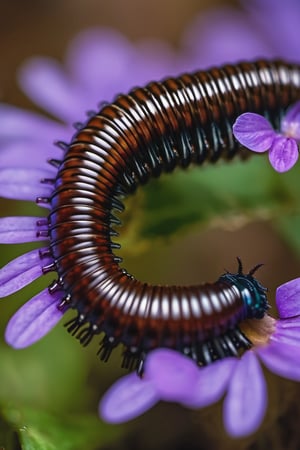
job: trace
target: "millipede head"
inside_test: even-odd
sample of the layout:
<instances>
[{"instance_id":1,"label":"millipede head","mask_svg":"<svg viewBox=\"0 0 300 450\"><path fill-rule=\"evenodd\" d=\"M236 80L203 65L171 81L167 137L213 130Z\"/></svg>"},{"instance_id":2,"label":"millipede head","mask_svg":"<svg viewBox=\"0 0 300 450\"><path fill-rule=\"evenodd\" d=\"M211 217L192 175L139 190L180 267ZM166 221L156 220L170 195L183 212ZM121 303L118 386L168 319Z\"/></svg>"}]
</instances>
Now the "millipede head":
<instances>
[{"instance_id":1,"label":"millipede head","mask_svg":"<svg viewBox=\"0 0 300 450\"><path fill-rule=\"evenodd\" d=\"M264 317L265 313L269 308L270 306L267 300L266 294L267 290L253 275L263 264L256 264L246 275L243 271L243 266L240 257L237 257L238 265L238 269L237 273L226 272L218 279L233 286L234 286L239 290L241 298L244 304L245 314L245 318L254 318L259 319Z\"/></svg>"}]
</instances>

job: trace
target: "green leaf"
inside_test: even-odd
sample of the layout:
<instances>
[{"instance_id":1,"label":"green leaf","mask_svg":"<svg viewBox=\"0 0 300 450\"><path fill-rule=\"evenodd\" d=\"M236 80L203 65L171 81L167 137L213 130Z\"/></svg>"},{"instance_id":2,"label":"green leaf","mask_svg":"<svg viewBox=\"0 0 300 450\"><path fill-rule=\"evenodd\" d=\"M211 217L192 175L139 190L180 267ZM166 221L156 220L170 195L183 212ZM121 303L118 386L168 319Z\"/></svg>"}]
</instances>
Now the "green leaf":
<instances>
[{"instance_id":1,"label":"green leaf","mask_svg":"<svg viewBox=\"0 0 300 450\"><path fill-rule=\"evenodd\" d=\"M195 226L199 228L219 226L227 229L238 226L250 221L265 219L272 219L300 207L299 202L300 186L295 179L295 173L289 174L278 174L271 167L266 158L258 156L246 161L236 161L200 167L195 167L163 175L158 180L151 180L148 185L142 188L132 197L126 200L127 211L125 217L125 229L121 231L121 244L130 251L137 246L141 250L156 239L162 238L168 239Z\"/></svg>"},{"instance_id":2,"label":"green leaf","mask_svg":"<svg viewBox=\"0 0 300 450\"><path fill-rule=\"evenodd\" d=\"M63 417L57 416L38 410L31 409L21 410L14 408L7 408L2 411L2 415L11 428L15 430L18 436L22 450L76 450L89 449L87 450L99 449L104 445L119 438L123 428L119 426L110 426L103 423L95 416L88 415L83 417Z\"/></svg>"},{"instance_id":3,"label":"green leaf","mask_svg":"<svg viewBox=\"0 0 300 450\"><path fill-rule=\"evenodd\" d=\"M59 324L50 334L34 345L28 348L16 351L3 343L1 347L0 399L0 403L12 402L24 405L28 405L46 409L51 408L57 411L64 411L73 406L75 394L79 403L80 396L76 393L81 392L86 380L86 373L88 369L88 353L83 351L76 341L69 336L63 326ZM80 401L85 402L84 398Z\"/></svg>"}]
</instances>

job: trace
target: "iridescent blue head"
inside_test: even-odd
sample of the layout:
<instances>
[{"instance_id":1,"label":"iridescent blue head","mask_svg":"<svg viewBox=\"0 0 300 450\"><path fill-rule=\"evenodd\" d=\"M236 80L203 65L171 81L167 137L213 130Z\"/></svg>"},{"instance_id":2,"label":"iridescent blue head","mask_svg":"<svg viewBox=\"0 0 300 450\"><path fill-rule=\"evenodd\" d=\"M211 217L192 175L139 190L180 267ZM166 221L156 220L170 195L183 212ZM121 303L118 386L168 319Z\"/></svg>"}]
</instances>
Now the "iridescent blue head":
<instances>
[{"instance_id":1,"label":"iridescent blue head","mask_svg":"<svg viewBox=\"0 0 300 450\"><path fill-rule=\"evenodd\" d=\"M264 317L265 312L269 309L270 305L268 303L266 294L267 290L253 275L263 264L258 264L250 270L248 274L244 274L241 260L237 257L238 263L238 272L234 274L227 272L219 278L219 281L223 281L238 289L245 307L245 318L253 318L260 319Z\"/></svg>"}]
</instances>

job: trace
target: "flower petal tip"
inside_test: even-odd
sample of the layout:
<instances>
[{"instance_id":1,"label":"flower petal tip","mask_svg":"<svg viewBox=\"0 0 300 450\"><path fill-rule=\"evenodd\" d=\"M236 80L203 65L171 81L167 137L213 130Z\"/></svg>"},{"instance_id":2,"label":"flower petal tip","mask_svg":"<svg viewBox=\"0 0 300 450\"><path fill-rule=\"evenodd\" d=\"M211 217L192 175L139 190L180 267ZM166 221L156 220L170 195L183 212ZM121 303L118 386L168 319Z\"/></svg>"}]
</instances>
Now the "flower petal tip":
<instances>
[{"instance_id":1,"label":"flower petal tip","mask_svg":"<svg viewBox=\"0 0 300 450\"><path fill-rule=\"evenodd\" d=\"M5 332L5 341L11 346L16 349L26 348L39 340L52 330L52 329L60 320L63 314L57 307L59 301L59 297L54 295L49 294L48 288L38 294L22 306L12 317L8 323Z\"/></svg>"},{"instance_id":2,"label":"flower petal tip","mask_svg":"<svg viewBox=\"0 0 300 450\"><path fill-rule=\"evenodd\" d=\"M224 402L224 423L226 431L233 437L241 437L249 435L255 432L261 423L265 414L267 403L267 392L266 383L258 360L256 356L252 351L248 351L239 361L231 379L227 395Z\"/></svg>"},{"instance_id":3,"label":"flower petal tip","mask_svg":"<svg viewBox=\"0 0 300 450\"><path fill-rule=\"evenodd\" d=\"M105 422L117 424L129 421L141 415L153 406L159 399L158 395L152 383L146 381L138 377L135 372L128 375L120 379L106 392L99 405L99 415Z\"/></svg>"},{"instance_id":4,"label":"flower petal tip","mask_svg":"<svg viewBox=\"0 0 300 450\"><path fill-rule=\"evenodd\" d=\"M280 173L286 172L290 170L296 163L299 155L298 146L294 139L288 138L281 136L277 136L274 140L271 146L269 154L269 159L271 164L276 171Z\"/></svg>"},{"instance_id":5,"label":"flower petal tip","mask_svg":"<svg viewBox=\"0 0 300 450\"><path fill-rule=\"evenodd\" d=\"M271 146L276 134L271 125L264 117L258 114L252 113L244 113L239 116L233 126L233 133L236 139L244 146L250 150L261 153L267 151Z\"/></svg>"},{"instance_id":6,"label":"flower petal tip","mask_svg":"<svg viewBox=\"0 0 300 450\"><path fill-rule=\"evenodd\" d=\"M285 319L293 317L300 315L300 278L296 278L285 283L279 286L276 291L276 304L278 311L280 319Z\"/></svg>"}]
</instances>

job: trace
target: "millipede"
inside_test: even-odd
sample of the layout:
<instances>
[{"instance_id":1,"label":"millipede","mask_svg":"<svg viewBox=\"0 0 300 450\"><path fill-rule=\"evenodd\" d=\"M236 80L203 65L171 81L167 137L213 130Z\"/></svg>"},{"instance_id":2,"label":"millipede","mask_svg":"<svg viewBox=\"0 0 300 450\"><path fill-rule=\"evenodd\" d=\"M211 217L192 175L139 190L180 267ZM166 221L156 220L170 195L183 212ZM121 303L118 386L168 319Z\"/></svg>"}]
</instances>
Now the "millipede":
<instances>
[{"instance_id":1,"label":"millipede","mask_svg":"<svg viewBox=\"0 0 300 450\"><path fill-rule=\"evenodd\" d=\"M118 95L111 104L104 104L98 112L90 114L85 124L77 124L77 130L70 143L58 142L64 153L61 160L49 160L57 169L56 179L41 181L54 184L51 198L38 198L36 203L49 202L50 212L47 220L50 240L49 249L40 256L52 254L53 264L44 268L45 272L53 269L59 276L49 287L50 292L62 290L62 299L58 307L63 310L73 308L78 313L66 325L69 332L76 336L83 345L87 345L96 334L104 333L98 353L101 360L107 361L113 349L120 343L124 346L123 367L136 368L141 374L147 353L157 347L173 348L192 358L201 366L228 356L236 356L244 349L251 347L251 343L238 326L243 319L263 318L268 308L266 290L253 275L259 264L245 275L239 258L237 273L223 273L216 282L189 286L154 285L138 280L121 266L121 258L113 252L121 246L113 240L118 236L115 225L120 225L119 213L124 210L123 199L153 177L158 177L164 172L171 172L178 167L185 168L193 164L214 163L220 159L230 162L236 155L245 160L249 153L233 138L232 127L235 120L242 112L254 112L264 115L277 129L288 106L300 98L300 66L279 61L257 61L223 66L150 83L143 87L134 88L126 95Z\"/></svg>"}]
</instances>

